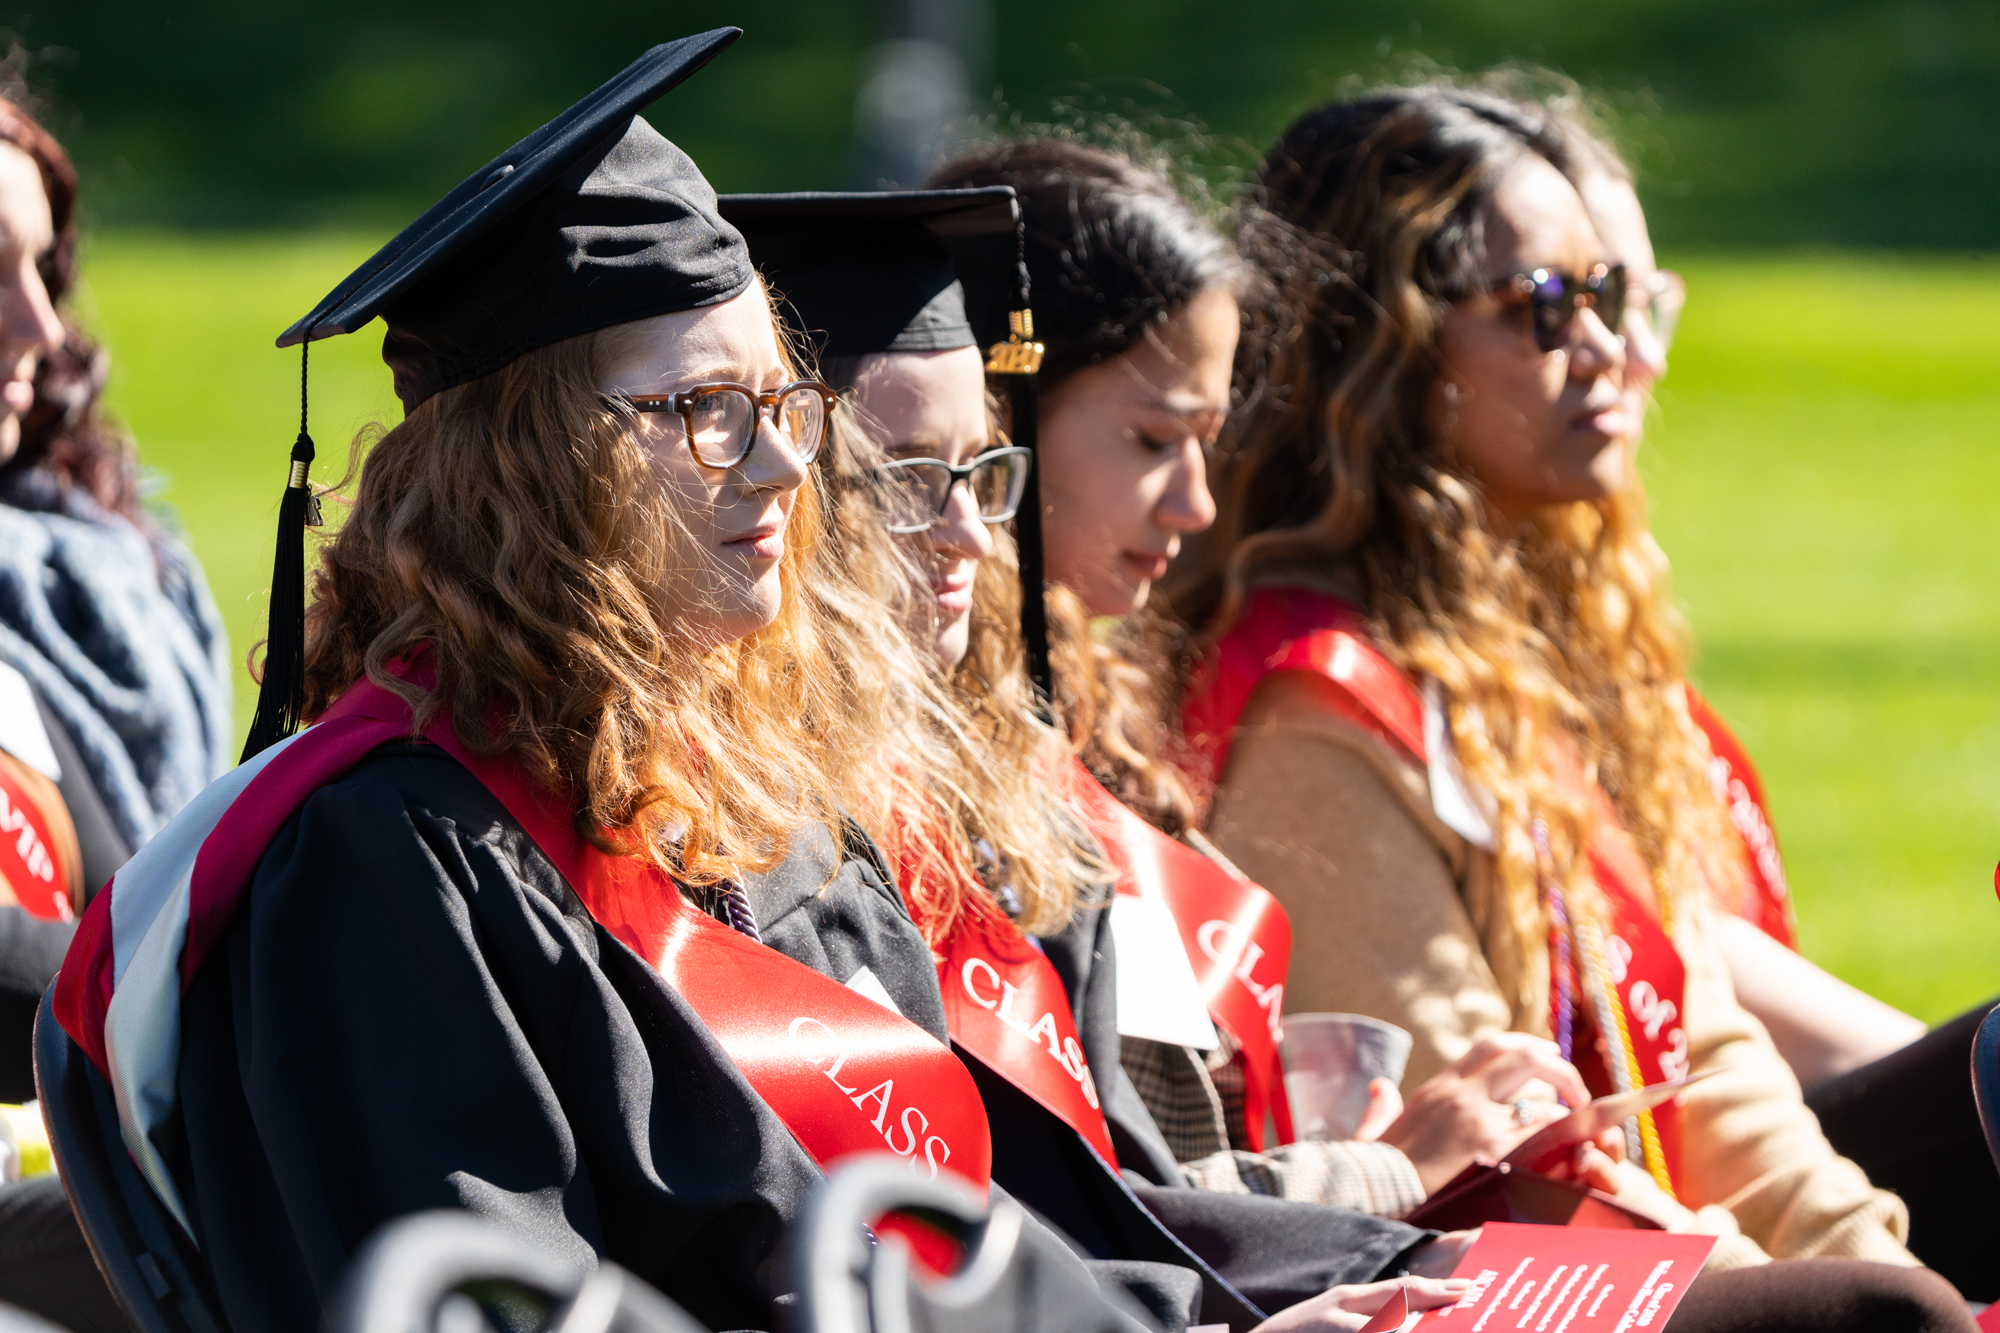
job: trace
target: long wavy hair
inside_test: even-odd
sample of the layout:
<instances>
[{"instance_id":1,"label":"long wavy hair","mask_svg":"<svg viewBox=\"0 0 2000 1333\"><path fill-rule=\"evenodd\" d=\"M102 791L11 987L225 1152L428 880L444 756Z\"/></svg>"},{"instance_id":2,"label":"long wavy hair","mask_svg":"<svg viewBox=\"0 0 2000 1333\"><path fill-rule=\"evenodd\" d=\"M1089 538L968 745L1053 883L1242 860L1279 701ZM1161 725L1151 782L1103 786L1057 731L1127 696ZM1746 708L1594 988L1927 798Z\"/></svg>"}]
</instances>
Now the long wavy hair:
<instances>
[{"instance_id":1,"label":"long wavy hair","mask_svg":"<svg viewBox=\"0 0 2000 1333\"><path fill-rule=\"evenodd\" d=\"M1047 349L1037 386L1044 396L1076 372L1114 360L1197 297L1218 287L1240 296L1251 278L1226 237L1203 217L1167 175L1124 156L1072 141L1033 137L981 146L939 170L930 188L1013 186L1022 209L1036 333ZM1123 802L1171 834L1189 827L1195 809L1181 772L1166 711L1180 643L1171 626L1149 611L1126 617L1098 634L1081 602L1066 589L1051 586L1046 595L1056 712L1085 765Z\"/></svg>"},{"instance_id":2,"label":"long wavy hair","mask_svg":"<svg viewBox=\"0 0 2000 1333\"><path fill-rule=\"evenodd\" d=\"M37 269L63 328L62 344L43 355L34 376L34 403L22 417L19 448L0 470L0 477L33 468L46 468L62 486L82 492L103 507L144 527L136 452L129 434L104 410L101 400L109 371L109 355L83 331L70 306L77 283L77 175L67 153L35 117L18 68L21 58L18 48L0 67L0 141L26 154L37 166L50 210L54 242L37 261Z\"/></svg>"},{"instance_id":3,"label":"long wavy hair","mask_svg":"<svg viewBox=\"0 0 2000 1333\"><path fill-rule=\"evenodd\" d=\"M1328 580L1356 595L1378 644L1398 666L1442 685L1460 760L1498 802L1498 910L1483 924L1489 956L1521 1015L1546 1008L1535 978L1550 924L1541 883L1549 875L1588 911L1597 901L1586 853L1593 818L1587 793L1560 779L1552 760L1570 745L1638 841L1665 916L1678 896L1733 870L1721 857L1727 821L1706 776L1707 743L1685 707L1688 629L1672 601L1667 561L1647 528L1645 495L1636 478L1614 497L1549 507L1518 532L1500 531L1472 476L1428 426L1425 409L1442 369L1440 333L1447 297L1484 271L1483 219L1498 181L1530 154L1575 173L1574 127L1517 100L1434 85L1396 90L1315 109L1294 122L1263 161L1238 245L1277 283L1274 299L1260 310L1242 356L1261 365L1267 380L1255 402L1230 425L1216 487L1220 516L1166 579L1170 603L1212 642L1232 624L1255 586ZM1537 820L1545 826L1550 856L1542 861L1533 835Z\"/></svg>"},{"instance_id":4,"label":"long wavy hair","mask_svg":"<svg viewBox=\"0 0 2000 1333\"><path fill-rule=\"evenodd\" d=\"M1020 640L1018 570L1011 541L997 530L994 552L977 567L969 655L953 672L940 673L928 648L934 606L915 592L927 582L916 550L890 534L870 477L887 460L880 443L885 434L850 398L867 358L839 356L824 363L829 383L843 394L822 460L827 533L813 587L842 690L842 712L872 735L893 737L878 777L851 809L896 861L913 917L934 948L951 934L963 913L998 913L1001 888L1015 895L1015 921L1027 934L1056 934L1108 876L1100 856L1054 795L1053 770L1066 753L1065 738L1036 713Z\"/></svg>"},{"instance_id":5,"label":"long wavy hair","mask_svg":"<svg viewBox=\"0 0 2000 1333\"><path fill-rule=\"evenodd\" d=\"M824 634L824 602L805 593L821 540L821 509L810 474L793 508L780 567L782 607L772 624L734 643L707 645L675 618L662 589L711 577L706 555L681 538L686 529L631 418L594 387L631 334L617 327L531 351L502 369L424 401L368 451L347 521L321 551L307 623L307 718L317 717L362 675L412 701L421 724L446 707L461 738L480 754L511 753L544 788L568 793L579 832L604 850L647 857L692 886L775 866L798 825L815 820L833 826L840 800L865 770L863 739L838 714L840 694ZM391 672L391 664L423 655L436 669L436 687L424 690Z\"/></svg>"}]
</instances>

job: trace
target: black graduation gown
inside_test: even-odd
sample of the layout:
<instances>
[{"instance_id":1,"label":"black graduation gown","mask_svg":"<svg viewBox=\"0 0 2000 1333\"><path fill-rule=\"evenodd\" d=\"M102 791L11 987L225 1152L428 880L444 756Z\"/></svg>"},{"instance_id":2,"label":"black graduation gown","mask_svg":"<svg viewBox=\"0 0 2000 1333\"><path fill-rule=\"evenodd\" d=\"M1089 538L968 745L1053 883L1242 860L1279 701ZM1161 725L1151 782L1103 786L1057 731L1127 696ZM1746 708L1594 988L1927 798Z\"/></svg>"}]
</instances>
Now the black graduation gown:
<instances>
[{"instance_id":1,"label":"black graduation gown","mask_svg":"<svg viewBox=\"0 0 2000 1333\"><path fill-rule=\"evenodd\" d=\"M1125 1177L1110 1171L1073 1130L969 1054L964 1055L985 1100L993 1138L993 1179L1097 1258L1177 1264L1200 1257L1230 1285L1206 1280L1201 1319L1245 1329L1260 1317L1242 1298L1271 1313L1341 1283L1368 1281L1400 1271L1411 1250L1437 1233L1349 1210L1268 1198L1194 1190L1183 1184L1168 1146L1118 1062L1113 955L1108 912L1086 909L1060 936L1039 942L1068 989L1081 1044L1098 1083ZM873 972L906 1018L942 1035L946 1027L935 965L878 853L867 840L854 833L835 863L830 845L818 865L802 846L780 870L744 884L768 944L845 984L864 965Z\"/></svg>"},{"instance_id":2,"label":"black graduation gown","mask_svg":"<svg viewBox=\"0 0 2000 1333\"><path fill-rule=\"evenodd\" d=\"M185 995L179 1072L180 1136L166 1151L228 1322L238 1330L311 1329L355 1249L385 1220L427 1208L463 1206L583 1265L608 1257L657 1287L711 1329L774 1328L772 1300L784 1289L775 1247L821 1173L685 1004L645 963L594 923L551 864L472 775L434 746L402 745L379 749L342 779L317 791L266 850L241 911Z\"/></svg>"},{"instance_id":3,"label":"black graduation gown","mask_svg":"<svg viewBox=\"0 0 2000 1333\"><path fill-rule=\"evenodd\" d=\"M743 887L765 943L826 976L850 985L864 968L873 973L903 1016L946 1043L950 1042L932 954L913 923L877 846L851 821L844 826L840 846L818 825L801 831L784 863L770 873L748 877ZM1200 1305L1200 1281L1188 1255L1175 1249L1147 1255L1085 1251L1065 1238L1088 1262L1098 1286L1130 1297L1162 1328L1177 1333L1193 1322ZM1010 1192L996 1180L992 1193L997 1199Z\"/></svg>"}]
</instances>

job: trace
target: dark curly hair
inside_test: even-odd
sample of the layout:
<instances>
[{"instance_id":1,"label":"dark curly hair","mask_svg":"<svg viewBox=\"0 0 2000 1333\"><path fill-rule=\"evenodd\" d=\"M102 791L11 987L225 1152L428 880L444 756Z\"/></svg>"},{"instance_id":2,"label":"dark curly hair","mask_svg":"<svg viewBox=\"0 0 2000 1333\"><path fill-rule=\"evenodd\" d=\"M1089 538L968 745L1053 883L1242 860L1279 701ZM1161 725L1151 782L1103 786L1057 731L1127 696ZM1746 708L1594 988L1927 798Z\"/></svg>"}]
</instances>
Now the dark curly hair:
<instances>
[{"instance_id":1,"label":"dark curly hair","mask_svg":"<svg viewBox=\"0 0 2000 1333\"><path fill-rule=\"evenodd\" d=\"M1047 347L1037 384L1044 395L1078 371L1117 359L1204 292L1223 289L1242 302L1258 280L1223 233L1210 223L1166 175L1119 154L1063 139L1033 138L981 146L942 168L929 183L930 189L1011 185L1021 204L1036 335ZM1073 593L1051 584L1046 595L1057 713L1083 760L1120 800L1172 835L1191 825L1194 807L1179 774L1159 683L1175 675L1179 634L1150 612L1127 617L1108 641L1090 634L1088 613ZM982 625L995 623L976 619L969 663L982 658Z\"/></svg>"},{"instance_id":2,"label":"dark curly hair","mask_svg":"<svg viewBox=\"0 0 2000 1333\"><path fill-rule=\"evenodd\" d=\"M109 355L81 330L67 302L77 283L77 174L66 152L30 111L31 102L16 78L13 87L0 86L0 141L26 154L38 167L50 210L55 240L36 265L65 332L61 344L44 355L35 373L33 406L22 416L19 449L0 469L0 484L15 474L38 466L52 472L62 486L84 493L105 508L136 522L142 521L136 453L129 435L102 408L101 399L109 368Z\"/></svg>"},{"instance_id":3,"label":"dark curly hair","mask_svg":"<svg viewBox=\"0 0 2000 1333\"><path fill-rule=\"evenodd\" d=\"M966 188L1005 184L1016 190L1025 223L1025 257L1031 277L1036 333L1048 349L1038 378L1043 394L1080 369L1112 360L1133 347L1146 332L1213 287L1238 292L1249 277L1230 242L1164 177L1124 157L1082 144L1051 139L1001 141L969 153L939 170L928 188Z\"/></svg>"},{"instance_id":4,"label":"dark curly hair","mask_svg":"<svg viewBox=\"0 0 2000 1333\"><path fill-rule=\"evenodd\" d=\"M1490 514L1475 476L1425 410L1445 374L1442 327L1452 297L1485 269L1490 203L1508 172L1537 158L1574 180L1591 146L1566 108L1438 84L1385 90L1306 111L1264 157L1237 242L1276 282L1277 299L1252 326L1248 355L1261 359L1267 383L1252 407L1230 421L1215 482L1218 518L1168 573L1163 592L1211 644L1232 626L1254 588L1330 579L1349 588L1378 644L1397 665L1442 686L1457 754L1472 780L1497 798L1499 903L1480 926L1488 962L1520 1017L1547 1003L1545 878L1565 886L1571 912L1600 910L1587 849L1598 815L1550 762L1549 736L1568 739L1646 856L1666 919L1678 897L1712 883L1728 894L1741 870L1706 849L1732 846L1724 812L1707 778L1708 746L1685 705L1686 626L1672 600L1669 567L1647 528L1643 487L1633 481L1608 498L1548 506L1530 523L1511 528Z\"/></svg>"}]
</instances>

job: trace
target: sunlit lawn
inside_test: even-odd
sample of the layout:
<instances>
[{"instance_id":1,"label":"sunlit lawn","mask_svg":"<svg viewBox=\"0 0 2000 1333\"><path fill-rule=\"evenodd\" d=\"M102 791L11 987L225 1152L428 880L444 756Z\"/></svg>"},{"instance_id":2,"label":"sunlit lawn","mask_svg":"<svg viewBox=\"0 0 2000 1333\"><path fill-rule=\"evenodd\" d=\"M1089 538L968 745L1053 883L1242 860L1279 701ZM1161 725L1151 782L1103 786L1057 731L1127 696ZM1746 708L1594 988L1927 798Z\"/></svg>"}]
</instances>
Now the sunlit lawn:
<instances>
[{"instance_id":1,"label":"sunlit lawn","mask_svg":"<svg viewBox=\"0 0 2000 1333\"><path fill-rule=\"evenodd\" d=\"M1992 884L2000 846L2000 534L1993 521L2000 466L2000 263L1831 259L1688 263L1692 295L1648 464L1661 540L1676 563L1678 589L1702 640L1699 680L1743 734L1765 775L1796 890L1806 952L1838 973L1934 1021L2000 990L2000 914Z\"/></svg>"},{"instance_id":2,"label":"sunlit lawn","mask_svg":"<svg viewBox=\"0 0 2000 1333\"><path fill-rule=\"evenodd\" d=\"M1741 732L1763 769L1796 888L1806 952L1845 977L1934 1021L2000 989L2000 911L1991 886L2000 833L2000 542L1988 517L2000 469L2000 263L1821 258L1688 261L1692 293L1647 461L1658 529L1702 641L1698 681ZM260 635L276 505L297 420L298 354L273 351L272 339L370 251L377 237L185 238L101 236L88 257L97 322L116 354L112 402L131 424L206 565L239 655ZM376 327L314 347L311 420L323 479L339 475L351 435L368 421L397 419ZM246 726L254 691L239 672L238 727Z\"/></svg>"}]
</instances>

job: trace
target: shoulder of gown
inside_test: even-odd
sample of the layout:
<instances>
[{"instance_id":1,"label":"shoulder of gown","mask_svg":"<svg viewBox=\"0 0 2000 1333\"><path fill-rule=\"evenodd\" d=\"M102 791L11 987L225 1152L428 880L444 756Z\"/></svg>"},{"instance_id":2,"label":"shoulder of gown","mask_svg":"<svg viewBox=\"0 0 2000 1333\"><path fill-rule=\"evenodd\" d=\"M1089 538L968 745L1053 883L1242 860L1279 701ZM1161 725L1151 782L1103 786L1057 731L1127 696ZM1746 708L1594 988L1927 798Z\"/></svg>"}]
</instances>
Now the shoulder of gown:
<instances>
[{"instance_id":1,"label":"shoulder of gown","mask_svg":"<svg viewBox=\"0 0 2000 1333\"><path fill-rule=\"evenodd\" d=\"M895 885L881 851L856 823L844 818L835 833L816 823L798 829L786 860L771 872L745 877L743 887L767 944L816 971L879 1000L884 992L902 1016L948 1045L949 1036L933 958Z\"/></svg>"},{"instance_id":2,"label":"shoulder of gown","mask_svg":"<svg viewBox=\"0 0 2000 1333\"><path fill-rule=\"evenodd\" d=\"M472 775L434 746L387 746L309 798L268 847L226 940L196 974L183 1002L179 1140L166 1149L229 1323L247 1328L310 1327L353 1252L385 1220L430 1207L466 1207L580 1266L609 1257L654 1284L710 1328L771 1328L777 1238L820 1173L686 1005L648 966L594 923L555 868Z\"/></svg>"}]
</instances>

